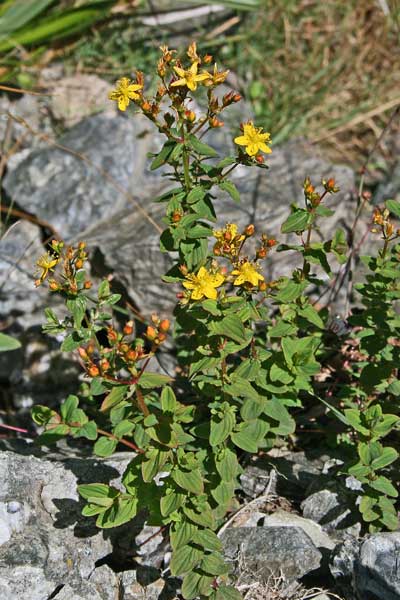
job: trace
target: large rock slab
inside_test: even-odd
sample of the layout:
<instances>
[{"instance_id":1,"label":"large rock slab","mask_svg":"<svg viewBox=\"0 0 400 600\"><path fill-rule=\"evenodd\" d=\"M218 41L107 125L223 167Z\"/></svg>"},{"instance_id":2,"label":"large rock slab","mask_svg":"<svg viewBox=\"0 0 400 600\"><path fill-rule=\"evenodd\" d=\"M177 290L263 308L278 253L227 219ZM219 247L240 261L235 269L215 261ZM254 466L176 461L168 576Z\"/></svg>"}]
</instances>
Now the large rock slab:
<instances>
[{"instance_id":1,"label":"large rock slab","mask_svg":"<svg viewBox=\"0 0 400 600\"><path fill-rule=\"evenodd\" d=\"M237 564L242 563L250 573L260 581L266 582L270 576L281 576L290 582L298 579L320 567L322 555L302 528L295 526L272 526L266 527L240 527L227 529L222 535L226 557Z\"/></svg>"},{"instance_id":2,"label":"large rock slab","mask_svg":"<svg viewBox=\"0 0 400 600\"><path fill-rule=\"evenodd\" d=\"M400 532L392 532L376 534L368 538L361 546L358 559L355 564L355 587L357 595L360 600L367 598L370 600L399 600L400 596Z\"/></svg>"},{"instance_id":3,"label":"large rock slab","mask_svg":"<svg viewBox=\"0 0 400 600\"><path fill-rule=\"evenodd\" d=\"M51 452L44 455L28 446L23 446L24 455L6 450L0 453L0 477L2 484L0 491L0 599L5 600L45 600L50 597L62 600L113 600L125 590L124 599L157 598L166 585L160 578L159 571L153 568L149 577L145 565L135 569L133 558L137 549L135 539L141 531L142 523L134 522L110 531L102 531L95 528L94 520L81 517L82 503L75 488L79 482L106 482L110 480L117 486L121 475L132 456L128 453L115 454L112 459L102 461L83 455L72 455L68 448L64 448L65 455ZM114 572L108 565L118 565L121 573ZM142 565L146 563L146 557L141 556Z\"/></svg>"}]
</instances>

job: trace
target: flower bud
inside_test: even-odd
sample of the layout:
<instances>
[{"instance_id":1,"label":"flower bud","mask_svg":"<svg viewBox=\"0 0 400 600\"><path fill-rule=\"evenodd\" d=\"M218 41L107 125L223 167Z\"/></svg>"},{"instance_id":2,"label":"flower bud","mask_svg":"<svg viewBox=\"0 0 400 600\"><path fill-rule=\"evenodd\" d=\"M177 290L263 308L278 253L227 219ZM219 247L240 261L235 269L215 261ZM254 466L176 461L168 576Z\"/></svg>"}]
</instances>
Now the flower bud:
<instances>
[{"instance_id":1,"label":"flower bud","mask_svg":"<svg viewBox=\"0 0 400 600\"><path fill-rule=\"evenodd\" d=\"M49 289L54 292L59 290L60 289L60 285L54 280L50 280L49 283Z\"/></svg>"},{"instance_id":2,"label":"flower bud","mask_svg":"<svg viewBox=\"0 0 400 600\"><path fill-rule=\"evenodd\" d=\"M261 154L257 154L255 158L257 163L262 164L264 163L264 158Z\"/></svg>"},{"instance_id":3,"label":"flower bud","mask_svg":"<svg viewBox=\"0 0 400 600\"><path fill-rule=\"evenodd\" d=\"M77 269L81 269L83 266L83 260L81 259L77 259L75 262L75 266Z\"/></svg>"},{"instance_id":4,"label":"flower bud","mask_svg":"<svg viewBox=\"0 0 400 600\"><path fill-rule=\"evenodd\" d=\"M97 366L95 365L91 365L88 370L88 373L91 377L95 377L99 376L100 372Z\"/></svg>"},{"instance_id":5,"label":"flower bud","mask_svg":"<svg viewBox=\"0 0 400 600\"><path fill-rule=\"evenodd\" d=\"M119 347L120 352L124 354L128 352L130 349L129 345L125 343L121 343Z\"/></svg>"},{"instance_id":6,"label":"flower bud","mask_svg":"<svg viewBox=\"0 0 400 600\"><path fill-rule=\"evenodd\" d=\"M107 333L107 337L109 342L111 345L115 344L118 340L118 335L116 331L114 329L110 328L109 328Z\"/></svg>"},{"instance_id":7,"label":"flower bud","mask_svg":"<svg viewBox=\"0 0 400 600\"><path fill-rule=\"evenodd\" d=\"M267 290L267 283L264 281L260 281L259 280L258 285L259 290L263 292Z\"/></svg>"},{"instance_id":8,"label":"flower bud","mask_svg":"<svg viewBox=\"0 0 400 600\"><path fill-rule=\"evenodd\" d=\"M188 267L187 269L186 265L180 265L179 267L179 271L180 271L182 275L186 276L188 273Z\"/></svg>"},{"instance_id":9,"label":"flower bud","mask_svg":"<svg viewBox=\"0 0 400 600\"><path fill-rule=\"evenodd\" d=\"M224 126L224 122L219 120L215 117L213 117L209 119L209 124L211 128L218 128Z\"/></svg>"},{"instance_id":10,"label":"flower bud","mask_svg":"<svg viewBox=\"0 0 400 600\"><path fill-rule=\"evenodd\" d=\"M267 256L267 252L266 248L262 247L263 248L258 249L256 253L256 258L258 259L262 259L266 257Z\"/></svg>"},{"instance_id":11,"label":"flower bud","mask_svg":"<svg viewBox=\"0 0 400 600\"><path fill-rule=\"evenodd\" d=\"M79 242L78 247L79 250L82 250L86 248L86 243L84 242Z\"/></svg>"},{"instance_id":12,"label":"flower bud","mask_svg":"<svg viewBox=\"0 0 400 600\"><path fill-rule=\"evenodd\" d=\"M100 361L100 366L103 372L105 372L109 370L110 368L110 364L108 360L104 358Z\"/></svg>"},{"instance_id":13,"label":"flower bud","mask_svg":"<svg viewBox=\"0 0 400 600\"><path fill-rule=\"evenodd\" d=\"M152 107L150 103L146 100L144 100L141 106L142 110L145 112L151 112Z\"/></svg>"},{"instance_id":14,"label":"flower bud","mask_svg":"<svg viewBox=\"0 0 400 600\"><path fill-rule=\"evenodd\" d=\"M164 319L160 322L159 326L159 330L164 333L167 333L170 327L170 322L168 319Z\"/></svg>"},{"instance_id":15,"label":"flower bud","mask_svg":"<svg viewBox=\"0 0 400 600\"><path fill-rule=\"evenodd\" d=\"M130 320L125 325L123 329L123 333L126 335L131 335L133 332L133 322L134 321Z\"/></svg>"},{"instance_id":16,"label":"flower bud","mask_svg":"<svg viewBox=\"0 0 400 600\"><path fill-rule=\"evenodd\" d=\"M162 332L158 334L158 342L161 343L167 338L166 334Z\"/></svg>"},{"instance_id":17,"label":"flower bud","mask_svg":"<svg viewBox=\"0 0 400 600\"><path fill-rule=\"evenodd\" d=\"M233 97L233 101L236 103L241 101L242 100L242 96L238 93L235 93Z\"/></svg>"},{"instance_id":18,"label":"flower bud","mask_svg":"<svg viewBox=\"0 0 400 600\"><path fill-rule=\"evenodd\" d=\"M146 336L150 341L154 341L157 337L157 332L154 327L150 326L148 326L146 330Z\"/></svg>"},{"instance_id":19,"label":"flower bud","mask_svg":"<svg viewBox=\"0 0 400 600\"><path fill-rule=\"evenodd\" d=\"M138 352L132 349L126 353L126 359L130 362L134 362L138 357Z\"/></svg>"},{"instance_id":20,"label":"flower bud","mask_svg":"<svg viewBox=\"0 0 400 600\"><path fill-rule=\"evenodd\" d=\"M274 239L272 238L267 241L267 243L268 247L272 247L276 245L277 243L278 242Z\"/></svg>"},{"instance_id":21,"label":"flower bud","mask_svg":"<svg viewBox=\"0 0 400 600\"><path fill-rule=\"evenodd\" d=\"M92 286L92 282L89 280L88 280L84 282L84 289L90 289Z\"/></svg>"},{"instance_id":22,"label":"flower bud","mask_svg":"<svg viewBox=\"0 0 400 600\"><path fill-rule=\"evenodd\" d=\"M174 211L171 217L171 221L174 223L178 223L181 219L182 217L182 213L179 211Z\"/></svg>"},{"instance_id":23,"label":"flower bud","mask_svg":"<svg viewBox=\"0 0 400 600\"><path fill-rule=\"evenodd\" d=\"M206 54L203 58L203 63L206 64L210 64L213 60L213 59L212 55L208 54Z\"/></svg>"},{"instance_id":24,"label":"flower bud","mask_svg":"<svg viewBox=\"0 0 400 600\"><path fill-rule=\"evenodd\" d=\"M78 347L77 351L78 351L79 356L84 360L88 360L89 357L85 348L83 347Z\"/></svg>"},{"instance_id":25,"label":"flower bud","mask_svg":"<svg viewBox=\"0 0 400 600\"><path fill-rule=\"evenodd\" d=\"M186 119L187 120L192 123L193 122L196 120L196 114L193 112L195 111L187 110L186 110L184 114Z\"/></svg>"},{"instance_id":26,"label":"flower bud","mask_svg":"<svg viewBox=\"0 0 400 600\"><path fill-rule=\"evenodd\" d=\"M244 233L247 237L254 235L255 229L254 225L252 224L250 224L245 228Z\"/></svg>"}]
</instances>

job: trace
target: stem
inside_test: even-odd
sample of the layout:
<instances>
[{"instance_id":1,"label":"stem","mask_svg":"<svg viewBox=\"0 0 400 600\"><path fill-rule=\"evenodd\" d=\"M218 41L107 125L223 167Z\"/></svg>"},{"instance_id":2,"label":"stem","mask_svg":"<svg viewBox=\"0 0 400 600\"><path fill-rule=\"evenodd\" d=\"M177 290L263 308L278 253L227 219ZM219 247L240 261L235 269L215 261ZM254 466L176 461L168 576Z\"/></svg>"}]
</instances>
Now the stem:
<instances>
[{"instance_id":1,"label":"stem","mask_svg":"<svg viewBox=\"0 0 400 600\"><path fill-rule=\"evenodd\" d=\"M183 142L183 162L184 178L186 191L189 192L191 188L191 183L189 169L189 154L186 147L186 143L185 130L184 123L182 123L181 130L181 134Z\"/></svg>"},{"instance_id":2,"label":"stem","mask_svg":"<svg viewBox=\"0 0 400 600\"><path fill-rule=\"evenodd\" d=\"M384 243L384 245L381 254L381 258L384 259L386 255L390 240L388 239L390 238L385 238Z\"/></svg>"},{"instance_id":3,"label":"stem","mask_svg":"<svg viewBox=\"0 0 400 600\"><path fill-rule=\"evenodd\" d=\"M98 433L104 436L108 437L112 439L117 439L119 443L120 443L134 450L139 453L144 453L145 451L137 447L134 443L129 441L124 438L118 438L114 435L108 432L101 429L97 429Z\"/></svg>"},{"instance_id":4,"label":"stem","mask_svg":"<svg viewBox=\"0 0 400 600\"><path fill-rule=\"evenodd\" d=\"M150 412L144 400L144 398L140 388L136 388L136 393L138 405L144 416L149 416Z\"/></svg>"}]
</instances>

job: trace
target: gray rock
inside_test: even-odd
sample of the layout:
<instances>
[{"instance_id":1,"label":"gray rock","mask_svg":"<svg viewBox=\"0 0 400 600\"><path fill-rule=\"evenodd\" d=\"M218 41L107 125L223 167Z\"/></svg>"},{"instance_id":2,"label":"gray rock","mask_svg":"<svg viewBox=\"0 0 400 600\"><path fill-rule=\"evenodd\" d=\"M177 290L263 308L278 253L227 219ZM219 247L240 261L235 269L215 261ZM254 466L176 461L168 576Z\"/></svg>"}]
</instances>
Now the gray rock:
<instances>
[{"instance_id":1,"label":"gray rock","mask_svg":"<svg viewBox=\"0 0 400 600\"><path fill-rule=\"evenodd\" d=\"M335 547L335 543L329 537L318 524L309 519L303 518L298 515L284 511L279 510L272 514L267 516L266 516L262 524L263 527L275 527L279 526L300 528L309 536L313 543L318 549L331 550Z\"/></svg>"},{"instance_id":2,"label":"gray rock","mask_svg":"<svg viewBox=\"0 0 400 600\"><path fill-rule=\"evenodd\" d=\"M255 463L248 466L240 477L240 481L244 492L247 496L254 498L264 493L268 489L271 493L287 497L299 499L303 499L306 490L312 482L319 478L322 470L322 461L315 459L308 458L304 452L282 452L278 449L274 452L270 452L266 458L261 460L259 458ZM271 469L274 473L272 485L269 484Z\"/></svg>"},{"instance_id":3,"label":"gray rock","mask_svg":"<svg viewBox=\"0 0 400 600\"><path fill-rule=\"evenodd\" d=\"M302 502L301 507L305 518L310 519L320 524L325 531L339 535L341 533L350 534L357 537L360 533L361 529L358 512L354 504L356 497L355 495L351 498L344 488L334 480L326 484L326 488L311 494Z\"/></svg>"},{"instance_id":4,"label":"gray rock","mask_svg":"<svg viewBox=\"0 0 400 600\"><path fill-rule=\"evenodd\" d=\"M359 552L360 542L355 538L349 537L340 544L336 548L332 557L330 567L331 574L341 587L345 589L352 589L353 585L354 567Z\"/></svg>"},{"instance_id":5,"label":"gray rock","mask_svg":"<svg viewBox=\"0 0 400 600\"><path fill-rule=\"evenodd\" d=\"M390 533L381 533L373 535L366 540L361 546L358 559L355 564L355 589L359 599L362 600L366 598L370 600L399 600L400 596L400 532L392 532Z\"/></svg>"},{"instance_id":6,"label":"gray rock","mask_svg":"<svg viewBox=\"0 0 400 600\"><path fill-rule=\"evenodd\" d=\"M91 225L102 219L106 219L129 204L126 194L122 193L100 173L106 171L121 189L133 191L135 197L139 195L143 185L147 151L155 144L154 137L145 135L148 125L141 118L129 119L121 115L115 117L107 114L90 117L78 124L58 140L60 144L72 150L72 153L58 148L50 147L32 152L18 166L15 170L9 172L4 180L4 186L10 197L19 203L22 208L49 222L58 231L61 238L67 239L78 234ZM92 164L79 157L83 153Z\"/></svg>"},{"instance_id":7,"label":"gray rock","mask_svg":"<svg viewBox=\"0 0 400 600\"><path fill-rule=\"evenodd\" d=\"M5 600L44 600L53 594L53 598L80 600L113 600L126 583L127 587L125 598L133 598L130 590L138 575L134 570L135 540L141 529L141 523L132 523L110 531L101 531L96 528L93 520L81 516L82 502L79 498L76 488L78 482L110 481L118 487L121 474L133 455L128 453L115 454L112 459L102 461L86 457L73 456L66 445L63 452L50 452L43 457L40 451L24 446L25 455L7 451L0 453L0 476L2 483L0 494L0 597ZM122 567L128 563L132 564L123 577L111 571L106 564L115 562ZM159 579L159 572L154 568L146 581L142 575L143 587ZM166 582L159 582L154 588L157 592ZM141 560L144 564L147 559L142 550ZM146 573L146 567L140 567L142 573ZM36 457L28 452L36 452ZM153 598L158 597L154 591Z\"/></svg>"},{"instance_id":8,"label":"gray rock","mask_svg":"<svg viewBox=\"0 0 400 600\"><path fill-rule=\"evenodd\" d=\"M226 557L234 562L242 562L247 572L262 581L267 581L271 575L277 576L281 575L289 581L298 579L320 567L322 556L321 552L317 549L308 535L299 527L273 526L269 527L259 527L253 528L249 527L229 528L222 535Z\"/></svg>"}]
</instances>

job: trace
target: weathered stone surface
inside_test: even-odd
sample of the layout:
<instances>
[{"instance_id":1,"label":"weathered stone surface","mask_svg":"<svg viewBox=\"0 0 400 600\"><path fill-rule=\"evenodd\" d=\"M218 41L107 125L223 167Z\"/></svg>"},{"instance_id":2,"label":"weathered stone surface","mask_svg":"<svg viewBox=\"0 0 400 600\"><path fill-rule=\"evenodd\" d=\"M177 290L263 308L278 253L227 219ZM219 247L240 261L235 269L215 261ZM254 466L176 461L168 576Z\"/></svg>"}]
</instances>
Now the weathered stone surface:
<instances>
[{"instance_id":1,"label":"weathered stone surface","mask_svg":"<svg viewBox=\"0 0 400 600\"><path fill-rule=\"evenodd\" d=\"M366 598L370 600L399 600L400 596L400 532L374 534L361 545L358 559L355 564L355 589L359 599L362 600Z\"/></svg>"},{"instance_id":2,"label":"weathered stone surface","mask_svg":"<svg viewBox=\"0 0 400 600\"><path fill-rule=\"evenodd\" d=\"M131 540L131 548L134 548L134 528L101 532L95 528L93 520L85 519L81 516L82 502L79 498L76 488L78 482L111 481L117 482L131 455L123 454L107 461L101 461L91 458L65 457L64 461L57 460L50 454L48 459L5 451L0 453L0 477L2 484L0 491L0 587L2 600L44 600L59 586L69 585L77 591L82 582L88 582L96 568L96 562L114 553L121 558L121 548L118 544L118 534Z\"/></svg>"},{"instance_id":3,"label":"weathered stone surface","mask_svg":"<svg viewBox=\"0 0 400 600\"><path fill-rule=\"evenodd\" d=\"M337 534L343 533L358 536L361 528L358 512L354 505L356 495L350 496L339 482L332 481L326 484L326 488L311 494L302 502L301 507L305 518L310 519L320 524L325 531Z\"/></svg>"},{"instance_id":4,"label":"weathered stone surface","mask_svg":"<svg viewBox=\"0 0 400 600\"><path fill-rule=\"evenodd\" d=\"M278 449L274 454L270 453L265 459L258 460L253 464L248 466L240 477L240 480L243 490L247 496L254 498L264 493L267 489L273 493L287 497L299 499L303 499L306 490L312 482L319 478L322 470L322 462L318 460L309 458L302 452L280 452ZM271 471L274 473L272 485L269 483Z\"/></svg>"},{"instance_id":5,"label":"weathered stone surface","mask_svg":"<svg viewBox=\"0 0 400 600\"><path fill-rule=\"evenodd\" d=\"M322 529L318 524L309 519L303 518L298 515L284 511L279 510L272 514L267 516L266 516L262 524L263 527L275 527L279 526L288 527L297 527L302 529L307 534L318 549L331 550L335 547L335 543L330 538Z\"/></svg>"},{"instance_id":6,"label":"weathered stone surface","mask_svg":"<svg viewBox=\"0 0 400 600\"><path fill-rule=\"evenodd\" d=\"M155 142L152 136L145 135L148 125L141 118L129 119L121 114L115 117L106 114L100 114L84 120L70 130L58 140L60 144L72 150L73 154L59 148L50 147L30 153L18 166L15 170L9 172L4 181L5 190L25 210L50 223L59 233L60 237L68 239L84 230L101 219L106 219L130 204L125 194L118 190L101 172L106 172L122 189L133 192L136 198L142 192L145 177L146 153ZM73 153L85 154L92 164L89 163Z\"/></svg>"},{"instance_id":7,"label":"weathered stone surface","mask_svg":"<svg viewBox=\"0 0 400 600\"><path fill-rule=\"evenodd\" d=\"M270 575L281 575L289 581L301 578L308 573L319 568L322 557L321 552L317 549L308 535L299 527L272 526L270 527L243 527L227 529L222 536L226 556L233 561L241 560L246 567L246 571L251 573L261 581L266 581Z\"/></svg>"},{"instance_id":8,"label":"weathered stone surface","mask_svg":"<svg viewBox=\"0 0 400 600\"><path fill-rule=\"evenodd\" d=\"M111 89L111 84L95 75L77 73L70 77L61 78L52 85L49 86L52 93L50 100L50 108L55 118L63 121L66 127L70 127L80 122L83 118L101 111L108 111L114 114L117 106L108 99L108 93Z\"/></svg>"}]
</instances>

